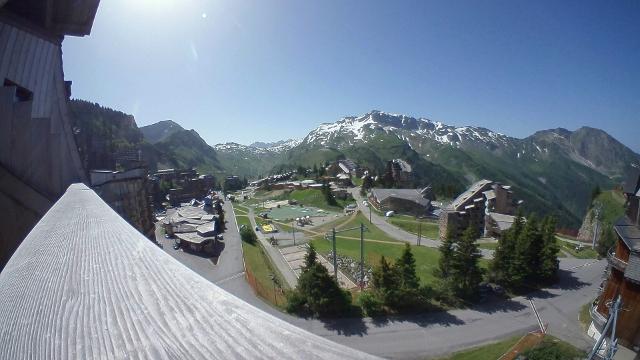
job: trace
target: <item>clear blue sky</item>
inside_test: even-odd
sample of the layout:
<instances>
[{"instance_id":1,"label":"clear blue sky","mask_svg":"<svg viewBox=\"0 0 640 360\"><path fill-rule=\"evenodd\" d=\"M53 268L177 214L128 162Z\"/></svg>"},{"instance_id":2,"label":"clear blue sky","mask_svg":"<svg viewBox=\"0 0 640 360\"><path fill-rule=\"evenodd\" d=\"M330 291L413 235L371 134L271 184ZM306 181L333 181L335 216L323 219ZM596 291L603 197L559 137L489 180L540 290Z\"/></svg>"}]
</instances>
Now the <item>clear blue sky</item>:
<instances>
[{"instance_id":1,"label":"clear blue sky","mask_svg":"<svg viewBox=\"0 0 640 360\"><path fill-rule=\"evenodd\" d=\"M480 125L515 137L524 137L540 129L564 127L572 130L585 125L604 129L639 153L640 149L640 1L404 1L290 0L286 1L204 0L103 0L90 37L65 39L64 52L66 78L73 81L73 97L94 101L135 115L139 126L170 118L199 132L209 144L228 141L245 142L303 137L321 122L333 122L343 116L362 114L372 109L425 117L455 125Z\"/></svg>"}]
</instances>

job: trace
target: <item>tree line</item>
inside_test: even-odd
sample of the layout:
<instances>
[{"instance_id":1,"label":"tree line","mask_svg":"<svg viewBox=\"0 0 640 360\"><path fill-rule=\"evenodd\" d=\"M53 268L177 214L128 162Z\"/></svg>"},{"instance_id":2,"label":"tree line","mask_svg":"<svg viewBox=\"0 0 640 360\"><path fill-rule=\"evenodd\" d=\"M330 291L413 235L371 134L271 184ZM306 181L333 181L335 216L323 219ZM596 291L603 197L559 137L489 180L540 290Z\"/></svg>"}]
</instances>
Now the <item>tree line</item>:
<instances>
[{"instance_id":1,"label":"tree line","mask_svg":"<svg viewBox=\"0 0 640 360\"><path fill-rule=\"evenodd\" d=\"M434 287L422 285L416 270L416 261L408 242L399 258L391 261L382 256L374 269L369 289L361 293L357 300L358 309L352 302L352 293L342 289L325 267L317 261L317 251L311 246L305 258L305 262L297 287L288 294L287 312L317 316L338 316L359 311L369 316L425 310L433 306L433 299L442 303L457 304L478 300L482 282L498 283L514 293L538 288L557 280L559 265L557 256L559 249L555 235L555 219L549 216L540 220L533 214L526 219L518 213L511 228L505 231L499 239L495 254L486 271L481 265L482 256L477 241L481 234L475 226L470 226L458 237L450 230L439 247L440 257L435 274L438 279Z\"/></svg>"}]
</instances>

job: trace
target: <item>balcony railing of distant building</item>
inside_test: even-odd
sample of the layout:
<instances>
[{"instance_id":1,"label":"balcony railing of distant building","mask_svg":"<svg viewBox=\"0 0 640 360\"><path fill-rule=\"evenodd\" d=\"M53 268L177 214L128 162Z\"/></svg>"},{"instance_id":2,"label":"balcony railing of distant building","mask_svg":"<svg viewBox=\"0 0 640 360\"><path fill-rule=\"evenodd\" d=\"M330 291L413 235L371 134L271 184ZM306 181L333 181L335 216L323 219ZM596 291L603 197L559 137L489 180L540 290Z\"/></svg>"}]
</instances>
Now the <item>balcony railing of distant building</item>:
<instances>
[{"instance_id":1,"label":"balcony railing of distant building","mask_svg":"<svg viewBox=\"0 0 640 360\"><path fill-rule=\"evenodd\" d=\"M196 359L367 359L371 356L312 334L250 305L196 274L152 243L132 227L85 185L74 183L43 217L23 241L0 274L0 359L44 358L71 359L105 358Z\"/></svg>"},{"instance_id":2,"label":"balcony railing of distant building","mask_svg":"<svg viewBox=\"0 0 640 360\"><path fill-rule=\"evenodd\" d=\"M591 304L590 311L590 315L592 320L598 331L602 331L607 320L608 319L597 310L598 304L598 299L597 299Z\"/></svg>"},{"instance_id":3,"label":"balcony railing of distant building","mask_svg":"<svg viewBox=\"0 0 640 360\"><path fill-rule=\"evenodd\" d=\"M623 272L624 272L627 266L627 262L616 257L616 254L614 248L611 248L608 252L607 257L609 264L615 268Z\"/></svg>"}]
</instances>

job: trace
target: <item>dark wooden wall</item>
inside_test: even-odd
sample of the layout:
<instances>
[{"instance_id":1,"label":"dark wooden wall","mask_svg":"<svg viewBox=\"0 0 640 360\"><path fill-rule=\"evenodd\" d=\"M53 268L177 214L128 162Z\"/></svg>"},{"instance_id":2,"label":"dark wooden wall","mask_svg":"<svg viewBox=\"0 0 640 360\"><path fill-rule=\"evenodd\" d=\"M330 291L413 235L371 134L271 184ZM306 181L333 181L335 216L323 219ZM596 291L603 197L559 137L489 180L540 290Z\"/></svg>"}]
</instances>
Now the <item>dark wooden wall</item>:
<instances>
[{"instance_id":1,"label":"dark wooden wall","mask_svg":"<svg viewBox=\"0 0 640 360\"><path fill-rule=\"evenodd\" d=\"M21 22L0 9L0 176L0 202L4 216L0 216L0 270L17 246L53 202L57 200L71 183L86 180L69 120L67 105L68 99L62 65L62 53L60 41L42 35L43 30L31 28L26 21ZM18 88L31 95L27 97L16 97Z\"/></svg>"}]
</instances>

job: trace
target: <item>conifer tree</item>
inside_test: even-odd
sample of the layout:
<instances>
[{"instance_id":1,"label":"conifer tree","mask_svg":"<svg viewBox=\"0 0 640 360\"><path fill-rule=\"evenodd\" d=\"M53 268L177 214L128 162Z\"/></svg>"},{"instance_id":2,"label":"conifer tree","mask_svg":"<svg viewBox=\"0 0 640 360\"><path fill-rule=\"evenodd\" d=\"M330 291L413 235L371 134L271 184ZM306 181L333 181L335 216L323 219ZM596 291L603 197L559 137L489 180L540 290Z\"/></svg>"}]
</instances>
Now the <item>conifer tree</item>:
<instances>
[{"instance_id":1,"label":"conifer tree","mask_svg":"<svg viewBox=\"0 0 640 360\"><path fill-rule=\"evenodd\" d=\"M439 247L440 254L439 265L436 271L436 275L440 277L443 281L447 279L451 272L451 265L453 258L454 252L455 240L453 234L452 228L448 227L445 239L441 243Z\"/></svg>"},{"instance_id":2,"label":"conifer tree","mask_svg":"<svg viewBox=\"0 0 640 360\"><path fill-rule=\"evenodd\" d=\"M387 304L394 298L399 288L399 277L396 268L390 265L383 255L380 260L379 266L374 269L372 282L373 284L374 290L381 299L383 303Z\"/></svg>"},{"instance_id":3,"label":"conifer tree","mask_svg":"<svg viewBox=\"0 0 640 360\"><path fill-rule=\"evenodd\" d=\"M555 235L556 220L550 216L543 221L542 230L542 236L543 246L540 255L540 260L539 277L541 281L548 282L556 279L559 266L559 262L557 256L559 249Z\"/></svg>"},{"instance_id":4,"label":"conifer tree","mask_svg":"<svg viewBox=\"0 0 640 360\"><path fill-rule=\"evenodd\" d=\"M506 283L514 259L517 240L524 226L524 219L519 211L514 220L512 227L508 230L502 233L502 234L498 241L498 245L495 252L493 260L490 267L492 274L493 280L502 283Z\"/></svg>"},{"instance_id":5,"label":"conifer tree","mask_svg":"<svg viewBox=\"0 0 640 360\"><path fill-rule=\"evenodd\" d=\"M314 246L311 244L309 244L309 249L304 258L305 262L304 266L303 271L306 270L310 269L313 265L317 263L317 253Z\"/></svg>"},{"instance_id":6,"label":"conifer tree","mask_svg":"<svg viewBox=\"0 0 640 360\"><path fill-rule=\"evenodd\" d=\"M522 230L517 237L513 260L508 273L507 283L509 283L511 287L518 288L522 287L531 278L532 270L530 267L533 261L531 258L532 254L531 249L532 242L536 241L535 237L538 232L537 226L537 222L534 217L530 217Z\"/></svg>"},{"instance_id":7,"label":"conifer tree","mask_svg":"<svg viewBox=\"0 0 640 360\"><path fill-rule=\"evenodd\" d=\"M480 237L476 226L470 225L464 232L455 250L452 265L452 281L458 295L464 298L471 298L476 292L479 284L482 280L482 271L479 266L479 262L481 255L476 240Z\"/></svg>"},{"instance_id":8,"label":"conifer tree","mask_svg":"<svg viewBox=\"0 0 640 360\"><path fill-rule=\"evenodd\" d=\"M416 272L416 266L415 259L411 251L411 246L407 243L405 243L405 248L401 256L396 262L394 266L397 270L400 278L400 287L406 289L410 289L415 290L419 288L419 279Z\"/></svg>"},{"instance_id":9,"label":"conifer tree","mask_svg":"<svg viewBox=\"0 0 640 360\"><path fill-rule=\"evenodd\" d=\"M351 300L351 296L349 292L341 289L338 284L323 265L317 262L317 254L314 247L311 245L305 257L305 265L303 268L296 287L288 296L287 311L299 313L306 312L310 312L315 315L322 316L331 316L343 314L349 311Z\"/></svg>"}]
</instances>

